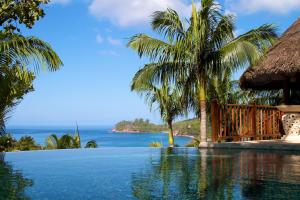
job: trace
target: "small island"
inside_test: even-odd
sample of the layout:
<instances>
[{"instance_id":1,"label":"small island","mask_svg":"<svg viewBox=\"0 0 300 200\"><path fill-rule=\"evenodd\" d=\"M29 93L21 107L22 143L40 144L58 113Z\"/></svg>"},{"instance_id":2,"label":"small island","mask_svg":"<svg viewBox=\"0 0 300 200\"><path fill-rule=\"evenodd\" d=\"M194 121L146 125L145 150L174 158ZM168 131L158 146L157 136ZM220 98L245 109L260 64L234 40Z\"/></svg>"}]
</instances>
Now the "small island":
<instances>
[{"instance_id":1,"label":"small island","mask_svg":"<svg viewBox=\"0 0 300 200\"><path fill-rule=\"evenodd\" d=\"M167 125L157 124L152 123L148 120L140 119L136 119L132 121L122 121L116 124L112 131L114 132L121 133L156 133L167 132L168 130ZM173 126L175 136L195 136L198 134L199 130L199 120L195 119L191 119L189 120L179 121L174 123Z\"/></svg>"}]
</instances>

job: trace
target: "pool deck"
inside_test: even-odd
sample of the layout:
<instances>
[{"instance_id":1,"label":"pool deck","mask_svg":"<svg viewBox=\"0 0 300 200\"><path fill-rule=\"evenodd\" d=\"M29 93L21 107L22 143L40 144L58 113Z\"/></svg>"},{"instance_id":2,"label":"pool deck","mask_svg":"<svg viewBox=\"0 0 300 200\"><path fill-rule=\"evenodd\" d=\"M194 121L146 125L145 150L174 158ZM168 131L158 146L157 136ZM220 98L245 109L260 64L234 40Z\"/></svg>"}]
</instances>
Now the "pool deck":
<instances>
[{"instance_id":1,"label":"pool deck","mask_svg":"<svg viewBox=\"0 0 300 200\"><path fill-rule=\"evenodd\" d=\"M204 143L200 143L199 148L204 148L223 149L248 149L267 150L277 150L296 151L300 151L300 141L294 142L290 142L279 140L265 140L263 141L254 141L240 142L214 143L210 142Z\"/></svg>"}]
</instances>

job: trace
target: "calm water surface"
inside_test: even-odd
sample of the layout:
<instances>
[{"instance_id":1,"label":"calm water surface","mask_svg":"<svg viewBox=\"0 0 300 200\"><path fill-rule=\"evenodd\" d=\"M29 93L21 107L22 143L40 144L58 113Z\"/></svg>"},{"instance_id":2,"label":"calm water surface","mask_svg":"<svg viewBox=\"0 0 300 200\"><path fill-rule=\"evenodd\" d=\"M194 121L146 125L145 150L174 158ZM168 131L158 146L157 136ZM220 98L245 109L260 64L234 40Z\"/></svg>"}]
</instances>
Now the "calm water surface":
<instances>
[{"instance_id":1,"label":"calm water surface","mask_svg":"<svg viewBox=\"0 0 300 200\"><path fill-rule=\"evenodd\" d=\"M81 141L83 146L90 140L96 140L97 144L103 147L148 147L150 143L155 141L162 142L164 146L168 146L168 135L164 133L136 133L132 134L128 133L114 133L111 131L112 127L88 128L80 128ZM56 134L60 136L64 134L74 134L76 129L68 128L47 128L9 128L8 132L12 133L15 138L19 139L23 136L28 135L32 136L39 145L44 145L47 137L52 134ZM185 137L175 137L175 143L183 147L192 139Z\"/></svg>"},{"instance_id":2,"label":"calm water surface","mask_svg":"<svg viewBox=\"0 0 300 200\"><path fill-rule=\"evenodd\" d=\"M0 168L0 199L35 199L39 200L48 199L66 200L99 199L192 199L300 199L300 153L290 152L246 151L204 150L199 151L192 148L161 149L143 148L101 148L99 149L67 150L59 151L47 151L8 153L4 156L0 156L1 161Z\"/></svg>"}]
</instances>

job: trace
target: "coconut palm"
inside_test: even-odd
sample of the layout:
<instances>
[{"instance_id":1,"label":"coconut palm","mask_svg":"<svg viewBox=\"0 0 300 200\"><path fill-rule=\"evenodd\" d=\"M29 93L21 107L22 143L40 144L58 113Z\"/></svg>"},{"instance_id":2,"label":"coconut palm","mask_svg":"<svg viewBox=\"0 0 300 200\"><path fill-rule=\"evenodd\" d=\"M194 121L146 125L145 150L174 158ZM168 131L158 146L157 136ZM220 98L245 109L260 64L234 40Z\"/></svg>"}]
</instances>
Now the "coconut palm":
<instances>
[{"instance_id":1,"label":"coconut palm","mask_svg":"<svg viewBox=\"0 0 300 200\"><path fill-rule=\"evenodd\" d=\"M0 104L0 134L5 133L5 122L8 117L8 113L15 107L25 94L33 90L32 83L34 76L29 70L29 66L33 66L36 72L38 72L40 68L46 68L51 71L58 70L62 64L62 62L58 56L54 51L49 44L35 37L25 37L16 33L7 33L0 30L0 73L1 79Z\"/></svg>"},{"instance_id":2,"label":"coconut palm","mask_svg":"<svg viewBox=\"0 0 300 200\"><path fill-rule=\"evenodd\" d=\"M210 83L209 79L213 76L223 72L226 69L233 71L257 61L274 41L276 37L276 29L273 25L267 24L239 36L235 38L234 31L234 16L230 15L223 15L218 4L213 0L201 0L201 8L197 9L193 1L191 16L189 20L182 20L176 11L171 9L164 11L158 11L153 14L152 23L152 29L162 36L163 40L151 37L145 34L139 34L132 37L127 45L137 52L140 57L144 56L149 57L152 64L146 66L142 69L145 76L151 78L153 82L158 83L168 79L176 83L184 80L187 100L190 101L188 105L197 105L200 122L200 138L201 142L205 142L207 138L206 133L206 109L207 91ZM195 103L195 93L197 98Z\"/></svg>"},{"instance_id":3,"label":"coconut palm","mask_svg":"<svg viewBox=\"0 0 300 200\"><path fill-rule=\"evenodd\" d=\"M24 95L32 91L33 91L33 81L35 77L34 74L23 67L23 68L18 65L13 66L1 66L0 69L0 135L3 135L5 132L5 122L8 117L8 113L21 101Z\"/></svg>"},{"instance_id":4,"label":"coconut palm","mask_svg":"<svg viewBox=\"0 0 300 200\"><path fill-rule=\"evenodd\" d=\"M173 122L177 116L181 115L183 112L181 97L181 91L177 88L172 88L166 80L161 86L157 86L151 83L150 79L145 79L144 74L143 76L142 70L140 74L139 71L135 76L132 81L132 85L131 87L132 91L135 91L142 96L144 96L151 109L154 104L158 105L158 109L160 113L162 120L168 125L169 133L169 145L174 148L174 139L173 126Z\"/></svg>"},{"instance_id":5,"label":"coconut palm","mask_svg":"<svg viewBox=\"0 0 300 200\"><path fill-rule=\"evenodd\" d=\"M54 135L50 135L46 140L46 145L47 149L70 149L75 148L75 138L74 140L73 136L67 134L62 136L59 138L57 135L53 134Z\"/></svg>"},{"instance_id":6,"label":"coconut palm","mask_svg":"<svg viewBox=\"0 0 300 200\"><path fill-rule=\"evenodd\" d=\"M46 148L49 149L76 149L81 148L80 140L80 136L78 132L73 135L73 136L69 134L62 135L61 137L56 136L58 135L53 134L49 136L46 140ZM97 146L97 145L96 141L92 140L87 142L86 148L96 148Z\"/></svg>"},{"instance_id":7,"label":"coconut palm","mask_svg":"<svg viewBox=\"0 0 300 200\"><path fill-rule=\"evenodd\" d=\"M22 66L29 67L27 66L33 65L36 71L39 71L39 69L44 67L51 71L56 71L62 66L62 62L59 57L54 51L51 46L47 43L35 37L25 37L19 34L15 33L5 33L0 30L0 65L3 66L13 65L17 63Z\"/></svg>"}]
</instances>

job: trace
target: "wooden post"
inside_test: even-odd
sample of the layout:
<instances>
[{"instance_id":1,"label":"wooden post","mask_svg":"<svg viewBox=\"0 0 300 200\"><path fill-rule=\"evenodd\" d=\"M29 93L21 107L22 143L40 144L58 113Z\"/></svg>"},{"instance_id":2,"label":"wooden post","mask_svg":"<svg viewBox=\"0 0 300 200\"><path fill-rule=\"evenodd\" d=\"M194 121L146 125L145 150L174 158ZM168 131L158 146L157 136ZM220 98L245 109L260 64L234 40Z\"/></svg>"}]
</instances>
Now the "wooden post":
<instances>
[{"instance_id":1,"label":"wooden post","mask_svg":"<svg viewBox=\"0 0 300 200\"><path fill-rule=\"evenodd\" d=\"M220 127L219 126L220 122L219 124L219 107L217 102L218 101L214 99L213 101L212 99L211 106L212 123L212 140L213 142L217 142L218 138L219 130Z\"/></svg>"},{"instance_id":2,"label":"wooden post","mask_svg":"<svg viewBox=\"0 0 300 200\"><path fill-rule=\"evenodd\" d=\"M255 139L257 139L256 126L256 104L254 103L252 103L251 119L252 127L252 134L253 134Z\"/></svg>"}]
</instances>

